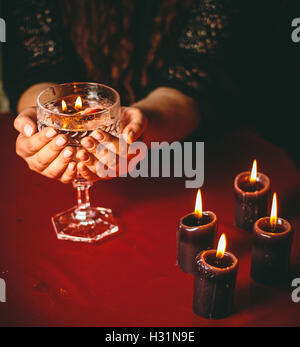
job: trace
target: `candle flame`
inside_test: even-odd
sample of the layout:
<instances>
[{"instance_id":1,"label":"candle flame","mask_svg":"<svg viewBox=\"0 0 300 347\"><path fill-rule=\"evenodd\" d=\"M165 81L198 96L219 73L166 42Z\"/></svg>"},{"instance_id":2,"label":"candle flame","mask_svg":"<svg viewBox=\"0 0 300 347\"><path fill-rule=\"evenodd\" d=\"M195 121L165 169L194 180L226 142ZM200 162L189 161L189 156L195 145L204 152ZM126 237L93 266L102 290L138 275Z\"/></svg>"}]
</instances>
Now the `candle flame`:
<instances>
[{"instance_id":1,"label":"candle flame","mask_svg":"<svg viewBox=\"0 0 300 347\"><path fill-rule=\"evenodd\" d=\"M67 110L67 105L65 101L63 99L61 105L62 103L62 110L63 112Z\"/></svg>"},{"instance_id":2,"label":"candle flame","mask_svg":"<svg viewBox=\"0 0 300 347\"><path fill-rule=\"evenodd\" d=\"M225 253L226 249L226 238L225 234L222 234L222 236L220 238L218 245L216 256L218 259L222 259Z\"/></svg>"},{"instance_id":3,"label":"candle flame","mask_svg":"<svg viewBox=\"0 0 300 347\"><path fill-rule=\"evenodd\" d=\"M195 209L195 213L198 218L201 218L203 214L202 203L202 198L201 191L199 188L197 195Z\"/></svg>"},{"instance_id":4,"label":"candle flame","mask_svg":"<svg viewBox=\"0 0 300 347\"><path fill-rule=\"evenodd\" d=\"M273 199L271 212L270 221L271 227L275 227L277 223L277 194L275 193L274 192Z\"/></svg>"},{"instance_id":5,"label":"candle flame","mask_svg":"<svg viewBox=\"0 0 300 347\"><path fill-rule=\"evenodd\" d=\"M75 109L78 111L82 109L82 100L80 96L78 96L78 97L75 104Z\"/></svg>"},{"instance_id":6,"label":"candle flame","mask_svg":"<svg viewBox=\"0 0 300 347\"><path fill-rule=\"evenodd\" d=\"M258 161L254 160L252 169L250 179L250 183L253 184L256 182L257 178L257 162Z\"/></svg>"}]
</instances>

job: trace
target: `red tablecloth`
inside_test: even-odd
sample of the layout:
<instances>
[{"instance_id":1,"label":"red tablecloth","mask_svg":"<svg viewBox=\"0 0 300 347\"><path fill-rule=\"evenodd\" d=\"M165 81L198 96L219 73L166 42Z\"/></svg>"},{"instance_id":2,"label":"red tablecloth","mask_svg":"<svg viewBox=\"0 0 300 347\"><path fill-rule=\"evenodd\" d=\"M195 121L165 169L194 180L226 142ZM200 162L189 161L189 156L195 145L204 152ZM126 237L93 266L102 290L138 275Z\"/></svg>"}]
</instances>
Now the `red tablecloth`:
<instances>
[{"instance_id":1,"label":"red tablecloth","mask_svg":"<svg viewBox=\"0 0 300 347\"><path fill-rule=\"evenodd\" d=\"M236 309L233 315L225 319L214 321L199 318L192 312L193 277L182 272L176 266L176 230L178 219L194 209L196 190L185 189L183 179L117 179L107 182L98 182L91 190L92 203L112 208L117 213L122 225L122 233L117 237L99 245L81 244L57 240L50 221L51 216L74 205L75 193L71 186L47 179L29 170L24 162L16 156L14 149L16 134L12 127L13 119L9 115L0 117L1 130L1 161L0 180L1 184L0 213L1 230L0 235L0 277L7 282L7 303L0 303L0 325L7 326L65 325L130 326L272 326L300 326L300 305L291 300L292 287L280 289L261 287L252 283L249 276L251 248L251 234L234 226L234 208L233 181L236 174L249 168L254 157L258 160L259 169L271 177L272 190L278 192L279 204L279 215L288 217L295 229L292 257L292 278L300 277L300 173L292 162L283 151L254 134L246 131L223 136L214 150L205 149L205 183L203 190L204 208L214 211L220 219L219 231L227 233L228 247L240 260L236 291Z\"/></svg>"}]
</instances>

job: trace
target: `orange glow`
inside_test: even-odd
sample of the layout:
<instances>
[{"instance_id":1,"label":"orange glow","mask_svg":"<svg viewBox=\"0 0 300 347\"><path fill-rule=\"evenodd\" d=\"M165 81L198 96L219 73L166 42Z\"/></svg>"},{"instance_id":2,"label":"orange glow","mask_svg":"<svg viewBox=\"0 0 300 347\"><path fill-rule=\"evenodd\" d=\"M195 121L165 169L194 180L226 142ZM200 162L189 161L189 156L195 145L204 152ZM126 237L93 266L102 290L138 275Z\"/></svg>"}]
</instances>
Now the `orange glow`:
<instances>
[{"instance_id":1,"label":"orange glow","mask_svg":"<svg viewBox=\"0 0 300 347\"><path fill-rule=\"evenodd\" d=\"M78 111L82 109L82 100L80 96L79 96L76 101L75 105L75 109Z\"/></svg>"},{"instance_id":2,"label":"orange glow","mask_svg":"<svg viewBox=\"0 0 300 347\"><path fill-rule=\"evenodd\" d=\"M199 188L197 195L195 209L195 213L198 218L201 218L203 214L202 202L202 198L201 191Z\"/></svg>"},{"instance_id":3,"label":"orange glow","mask_svg":"<svg viewBox=\"0 0 300 347\"><path fill-rule=\"evenodd\" d=\"M277 223L277 195L278 194L274 193L272 205L270 220L271 227L275 227Z\"/></svg>"},{"instance_id":4,"label":"orange glow","mask_svg":"<svg viewBox=\"0 0 300 347\"><path fill-rule=\"evenodd\" d=\"M253 184L256 182L257 178L257 162L258 161L254 160L252 169L250 179L250 183Z\"/></svg>"},{"instance_id":5,"label":"orange glow","mask_svg":"<svg viewBox=\"0 0 300 347\"><path fill-rule=\"evenodd\" d=\"M222 234L222 235L219 241L217 251L216 256L218 259L222 259L225 253L226 249L226 238L225 234Z\"/></svg>"},{"instance_id":6,"label":"orange glow","mask_svg":"<svg viewBox=\"0 0 300 347\"><path fill-rule=\"evenodd\" d=\"M67 110L67 105L65 101L63 99L62 102L62 110L63 112Z\"/></svg>"}]
</instances>

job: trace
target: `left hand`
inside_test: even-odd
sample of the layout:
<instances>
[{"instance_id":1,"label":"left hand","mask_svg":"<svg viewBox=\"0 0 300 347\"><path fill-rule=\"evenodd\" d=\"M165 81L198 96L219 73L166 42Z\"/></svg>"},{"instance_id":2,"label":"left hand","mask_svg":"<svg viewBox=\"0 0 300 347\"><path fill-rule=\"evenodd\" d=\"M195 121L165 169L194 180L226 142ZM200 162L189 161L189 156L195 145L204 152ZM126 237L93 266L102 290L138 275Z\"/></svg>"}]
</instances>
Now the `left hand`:
<instances>
[{"instance_id":1,"label":"left hand","mask_svg":"<svg viewBox=\"0 0 300 347\"><path fill-rule=\"evenodd\" d=\"M119 157L130 157L127 152L128 146L137 140L143 135L148 123L147 118L139 108L133 107L123 107L121 113L121 134L120 138L113 136L110 134L101 130L97 130L91 133L89 137L84 138L81 142L83 149L79 150L76 156L79 162L77 166L79 173L86 179L92 182L102 179L106 179L122 175L127 172L120 172L125 169L119 169ZM110 172L115 172L116 176L108 174L106 169L104 173L100 168L106 166ZM120 145L120 141L123 141L124 145ZM122 153L119 153L119 146L121 149Z\"/></svg>"}]
</instances>

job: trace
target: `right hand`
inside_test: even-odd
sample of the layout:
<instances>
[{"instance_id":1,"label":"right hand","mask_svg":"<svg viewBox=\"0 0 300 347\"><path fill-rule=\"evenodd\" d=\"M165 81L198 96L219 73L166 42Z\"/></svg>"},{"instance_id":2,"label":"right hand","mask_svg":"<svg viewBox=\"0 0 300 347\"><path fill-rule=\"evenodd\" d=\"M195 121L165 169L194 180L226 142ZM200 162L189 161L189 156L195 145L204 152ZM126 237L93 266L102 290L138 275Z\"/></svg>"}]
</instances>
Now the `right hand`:
<instances>
[{"instance_id":1,"label":"right hand","mask_svg":"<svg viewBox=\"0 0 300 347\"><path fill-rule=\"evenodd\" d=\"M57 179L63 183L69 183L75 178L77 170L77 165L73 158L77 152L72 147L68 146L68 137L62 134L58 135L57 130L48 126L39 133L37 129L37 116L36 107L30 107L21 112L15 120L14 126L19 133L16 143L16 153L26 161L30 169L52 179Z\"/></svg>"}]
</instances>

